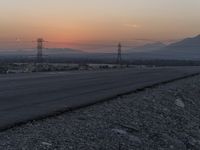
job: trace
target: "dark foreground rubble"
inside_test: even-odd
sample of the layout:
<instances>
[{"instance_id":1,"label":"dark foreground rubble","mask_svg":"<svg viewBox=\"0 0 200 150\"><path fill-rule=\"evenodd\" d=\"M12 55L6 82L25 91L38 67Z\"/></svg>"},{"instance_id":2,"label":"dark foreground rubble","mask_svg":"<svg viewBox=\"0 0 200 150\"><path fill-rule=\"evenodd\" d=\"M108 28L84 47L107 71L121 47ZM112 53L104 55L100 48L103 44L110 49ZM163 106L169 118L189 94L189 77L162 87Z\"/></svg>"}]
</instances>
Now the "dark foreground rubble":
<instances>
[{"instance_id":1,"label":"dark foreground rubble","mask_svg":"<svg viewBox=\"0 0 200 150\"><path fill-rule=\"evenodd\" d=\"M0 149L5 150L43 150L47 149L58 150L136 150L200 150L200 76L194 77L178 81L142 91L125 96L106 102L78 110L66 113L57 117L46 119L42 121L33 122L25 125L8 130L0 133Z\"/></svg>"}]
</instances>

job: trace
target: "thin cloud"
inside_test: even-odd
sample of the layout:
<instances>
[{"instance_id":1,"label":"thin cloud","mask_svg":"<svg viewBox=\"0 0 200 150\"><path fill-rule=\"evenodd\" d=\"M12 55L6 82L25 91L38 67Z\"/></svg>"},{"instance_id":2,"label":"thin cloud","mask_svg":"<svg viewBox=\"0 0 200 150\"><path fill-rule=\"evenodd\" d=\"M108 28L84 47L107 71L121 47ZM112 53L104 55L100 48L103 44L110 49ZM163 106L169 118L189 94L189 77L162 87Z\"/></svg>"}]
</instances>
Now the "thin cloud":
<instances>
[{"instance_id":1,"label":"thin cloud","mask_svg":"<svg viewBox=\"0 0 200 150\"><path fill-rule=\"evenodd\" d=\"M140 28L140 25L136 24L124 24L124 26L131 28Z\"/></svg>"}]
</instances>

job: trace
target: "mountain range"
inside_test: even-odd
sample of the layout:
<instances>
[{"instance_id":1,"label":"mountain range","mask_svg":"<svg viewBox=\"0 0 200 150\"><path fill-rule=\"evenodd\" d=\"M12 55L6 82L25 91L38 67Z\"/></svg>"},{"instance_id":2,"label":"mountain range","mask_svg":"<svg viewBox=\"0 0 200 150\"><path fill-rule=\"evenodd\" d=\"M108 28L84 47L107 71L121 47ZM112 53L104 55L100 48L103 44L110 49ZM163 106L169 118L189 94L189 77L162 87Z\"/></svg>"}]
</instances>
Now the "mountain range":
<instances>
[{"instance_id":1,"label":"mountain range","mask_svg":"<svg viewBox=\"0 0 200 150\"><path fill-rule=\"evenodd\" d=\"M43 49L43 53L46 55L59 55L74 54L79 54L86 53L80 50L68 48L46 48L48 49ZM3 55L12 55L10 54L15 55L35 55L36 53L36 49L25 49L23 50L10 50L0 51L0 54Z\"/></svg>"},{"instance_id":2,"label":"mountain range","mask_svg":"<svg viewBox=\"0 0 200 150\"><path fill-rule=\"evenodd\" d=\"M146 59L178 59L191 60L195 60L199 59L200 61L200 35L197 36L193 37L184 39L175 43L173 43L169 45L165 45L161 43L156 43L150 44L147 46L140 47L141 51L137 52L133 52L136 50L134 48L132 53L129 50L129 54L131 58Z\"/></svg>"},{"instance_id":3,"label":"mountain range","mask_svg":"<svg viewBox=\"0 0 200 150\"><path fill-rule=\"evenodd\" d=\"M123 59L130 59L128 60L135 59L161 59L188 60L200 60L200 35L193 37L184 39L180 41L168 45L162 44L164 43L159 42L148 44L130 49L125 51L124 49L123 54ZM60 57L68 57L85 58L90 59L88 58L97 59L103 58L110 59L115 59L117 54L115 53L89 53L79 50L67 48L52 48L48 49L44 49L43 51L45 56ZM30 49L28 50L17 50L1 51L0 54L1 55L26 56L32 55L31 56L36 55L36 50L34 49Z\"/></svg>"},{"instance_id":4,"label":"mountain range","mask_svg":"<svg viewBox=\"0 0 200 150\"><path fill-rule=\"evenodd\" d=\"M125 53L140 52L149 52L153 51L158 50L167 46L168 45L163 44L165 43L160 42L156 42L154 43L150 43L140 46L130 49L125 51Z\"/></svg>"}]
</instances>

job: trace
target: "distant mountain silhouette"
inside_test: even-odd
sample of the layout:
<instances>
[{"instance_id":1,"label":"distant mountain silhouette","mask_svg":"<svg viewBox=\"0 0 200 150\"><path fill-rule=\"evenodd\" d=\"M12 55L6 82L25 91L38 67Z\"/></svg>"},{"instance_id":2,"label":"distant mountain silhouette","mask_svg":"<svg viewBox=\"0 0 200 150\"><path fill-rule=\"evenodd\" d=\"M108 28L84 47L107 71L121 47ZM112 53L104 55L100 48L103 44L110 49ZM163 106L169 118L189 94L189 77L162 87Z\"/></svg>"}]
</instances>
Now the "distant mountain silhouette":
<instances>
[{"instance_id":1,"label":"distant mountain silhouette","mask_svg":"<svg viewBox=\"0 0 200 150\"><path fill-rule=\"evenodd\" d=\"M80 50L68 48L50 48L48 49L44 49L44 53L46 53L47 55L50 54L61 55L64 54L62 55L69 54L79 54L86 53Z\"/></svg>"},{"instance_id":2,"label":"distant mountain silhouette","mask_svg":"<svg viewBox=\"0 0 200 150\"><path fill-rule=\"evenodd\" d=\"M60 55L62 56L68 54L82 54L86 52L82 52L84 51L68 48L47 48L49 49L44 49L43 51L44 55L58 55L56 56ZM37 51L36 49L29 49L25 50L10 50L0 51L0 55L34 55L38 52Z\"/></svg>"},{"instance_id":3,"label":"distant mountain silhouette","mask_svg":"<svg viewBox=\"0 0 200 150\"><path fill-rule=\"evenodd\" d=\"M160 42L149 44L131 49L126 51L122 51L122 58L127 60L140 59L144 60L147 59L158 59L189 60L200 60L200 35L191 38L187 38L175 43L169 44L171 45L166 45ZM52 48L48 49L44 49L44 55L52 57L71 57L76 58L97 59L116 59L117 55L117 53L100 53L102 52L96 53L89 53L79 50L67 48ZM8 55L27 56L31 55L32 56L36 56L37 50L35 49L28 49L26 50L18 50L0 51L0 55Z\"/></svg>"},{"instance_id":4,"label":"distant mountain silhouette","mask_svg":"<svg viewBox=\"0 0 200 150\"><path fill-rule=\"evenodd\" d=\"M186 59L200 59L200 35L197 36L192 38L187 38L178 42L171 44L159 50L153 52L154 54L161 55L165 55L165 57L177 58Z\"/></svg>"},{"instance_id":5,"label":"distant mountain silhouette","mask_svg":"<svg viewBox=\"0 0 200 150\"><path fill-rule=\"evenodd\" d=\"M147 44L133 48L125 51L126 53L137 52L149 52L161 49L162 48L166 47L166 45L161 42L155 42L157 43L153 43Z\"/></svg>"},{"instance_id":6,"label":"distant mountain silhouette","mask_svg":"<svg viewBox=\"0 0 200 150\"><path fill-rule=\"evenodd\" d=\"M200 35L197 36L192 38L187 38L183 40L176 43L174 43L166 47L166 48L175 49L183 49L181 48L187 49L193 47L191 48L195 48L200 47Z\"/></svg>"},{"instance_id":7,"label":"distant mountain silhouette","mask_svg":"<svg viewBox=\"0 0 200 150\"><path fill-rule=\"evenodd\" d=\"M194 60L200 60L200 35L190 38L187 38L175 43L173 43L164 47L152 50L153 51L147 51L131 53L129 54L129 58L132 59L169 59Z\"/></svg>"}]
</instances>

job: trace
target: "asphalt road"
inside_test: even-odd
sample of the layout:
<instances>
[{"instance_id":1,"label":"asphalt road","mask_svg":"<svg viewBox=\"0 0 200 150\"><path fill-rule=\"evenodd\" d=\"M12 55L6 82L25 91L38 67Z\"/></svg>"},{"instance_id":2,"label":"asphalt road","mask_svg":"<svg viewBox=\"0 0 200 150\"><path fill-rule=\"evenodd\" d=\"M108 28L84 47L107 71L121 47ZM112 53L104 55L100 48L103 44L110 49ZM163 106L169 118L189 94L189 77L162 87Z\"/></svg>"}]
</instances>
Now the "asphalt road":
<instances>
[{"instance_id":1,"label":"asphalt road","mask_svg":"<svg viewBox=\"0 0 200 150\"><path fill-rule=\"evenodd\" d=\"M60 111L70 110L76 108L89 105L104 100L129 92L156 84L192 75L200 72L200 67L169 67L167 68L157 68L135 69L107 70L109 71L94 71L74 72L52 73L42 73L22 74L0 75L0 131L18 124L52 115Z\"/></svg>"}]
</instances>

